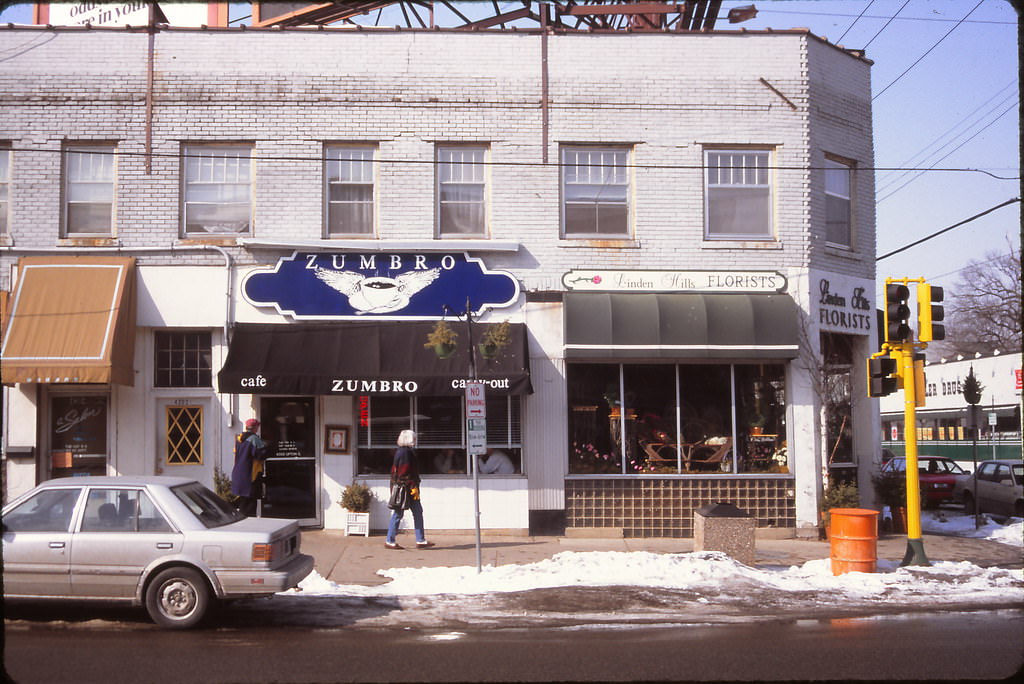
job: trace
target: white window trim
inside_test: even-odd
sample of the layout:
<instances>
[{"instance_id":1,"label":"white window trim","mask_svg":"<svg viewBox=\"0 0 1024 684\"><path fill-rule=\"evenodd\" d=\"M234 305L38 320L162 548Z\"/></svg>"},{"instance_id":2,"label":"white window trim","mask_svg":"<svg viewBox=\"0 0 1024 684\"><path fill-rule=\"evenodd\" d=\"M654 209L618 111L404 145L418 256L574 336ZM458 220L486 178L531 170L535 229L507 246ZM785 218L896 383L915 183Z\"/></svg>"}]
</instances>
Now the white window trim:
<instances>
[{"instance_id":1,"label":"white window trim","mask_svg":"<svg viewBox=\"0 0 1024 684\"><path fill-rule=\"evenodd\" d=\"M435 145L435 177L434 188L435 236L440 239L479 238L488 236L490 223L490 202L489 192L491 181L488 162L490 158L490 149L488 145L476 143L448 143ZM481 170L482 174L482 197L483 223L479 231L470 233L450 232L443 232L441 222L441 190L442 184L440 171L442 162L440 158L443 151L452 149L477 150L482 152Z\"/></svg>"},{"instance_id":2,"label":"white window trim","mask_svg":"<svg viewBox=\"0 0 1024 684\"><path fill-rule=\"evenodd\" d=\"M192 239L208 237L215 238L246 236L253 236L255 207L255 183L256 179L255 166L255 146L249 143L182 143L181 153L180 230L180 239ZM187 232L187 208L189 204L217 204L215 203L189 202L188 197L188 191L190 184L188 176L188 161L191 154L196 151L230 151L247 150L249 158L248 229L244 231L234 231L212 232L205 231Z\"/></svg>"},{"instance_id":3,"label":"white window trim","mask_svg":"<svg viewBox=\"0 0 1024 684\"><path fill-rule=\"evenodd\" d=\"M849 175L848 192L850 196L846 197L829 192L826 181L823 177L823 188L825 197L832 196L847 200L849 207L848 217L849 229L849 244L833 242L828 239L827 216L827 209L825 230L826 246L833 248L852 252L856 243L856 227L854 207L855 183L855 176L856 164L849 160L833 155L826 154L825 160L826 174L831 164L845 168Z\"/></svg>"},{"instance_id":4,"label":"white window trim","mask_svg":"<svg viewBox=\"0 0 1024 684\"><path fill-rule=\"evenodd\" d=\"M560 240L569 241L617 241L627 243L633 240L634 219L633 214L633 195L635 180L631 166L634 151L632 145L607 145L565 144L559 149L559 160L561 164L559 175L559 184ZM601 233L597 232L581 233L566 233L566 165L565 154L583 150L597 152L625 153L624 169L626 177L625 189L626 229L624 233Z\"/></svg>"},{"instance_id":5,"label":"white window trim","mask_svg":"<svg viewBox=\"0 0 1024 684\"><path fill-rule=\"evenodd\" d=\"M776 188L777 180L774 168L776 150L771 147L752 147L734 146L712 147L703 148L703 171L704 219L703 240L707 242L730 242L735 244L748 243L763 243L777 241L776 200ZM710 229L711 207L710 194L711 167L709 155L724 153L747 154L767 154L766 170L768 175L769 210L768 215L769 227L767 233L751 233L713 234Z\"/></svg>"},{"instance_id":6,"label":"white window trim","mask_svg":"<svg viewBox=\"0 0 1024 684\"><path fill-rule=\"evenodd\" d=\"M0 244L7 244L10 236L11 220L11 180L13 173L13 155L11 149L6 145L0 145L0 153L6 156L5 174L0 179L0 184L6 191L0 201L0 218L3 228L0 232Z\"/></svg>"},{"instance_id":7,"label":"white window trim","mask_svg":"<svg viewBox=\"0 0 1024 684\"><path fill-rule=\"evenodd\" d=\"M65 145L62 151L62 192L61 215L61 235L63 239L94 238L112 238L115 234L115 227L117 223L117 200L118 168L117 145L112 143L75 143ZM110 224L105 231L86 232L82 231L71 233L69 229L71 200L70 195L71 181L68 160L70 154L108 154L112 156L110 186ZM106 180L101 182L106 185Z\"/></svg>"},{"instance_id":8,"label":"white window trim","mask_svg":"<svg viewBox=\"0 0 1024 684\"><path fill-rule=\"evenodd\" d=\"M379 149L376 144L362 143L330 143L325 145L324 154L324 184L323 189L324 215L324 222L323 235L324 239L355 238L374 238L377 234L378 204L378 166L377 162ZM369 185L372 193L370 231L364 232L331 233L330 228L330 213L331 207L330 188L332 183L328 170L331 163L339 160L330 156L333 151L360 150L370 151L371 179L368 183L337 183L341 185Z\"/></svg>"}]
</instances>

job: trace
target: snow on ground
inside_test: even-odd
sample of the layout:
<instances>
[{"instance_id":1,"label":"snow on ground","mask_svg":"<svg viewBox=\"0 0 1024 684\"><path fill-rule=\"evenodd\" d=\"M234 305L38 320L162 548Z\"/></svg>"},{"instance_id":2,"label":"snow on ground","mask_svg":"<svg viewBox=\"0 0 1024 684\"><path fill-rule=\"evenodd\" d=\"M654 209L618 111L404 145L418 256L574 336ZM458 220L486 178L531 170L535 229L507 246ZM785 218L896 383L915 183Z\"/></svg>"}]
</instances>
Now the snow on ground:
<instances>
[{"instance_id":1,"label":"snow on ground","mask_svg":"<svg viewBox=\"0 0 1024 684\"><path fill-rule=\"evenodd\" d=\"M744 565L717 551L670 554L642 552L563 552L543 561L524 565L484 566L479 574L475 566L420 568L392 568L378 572L393 581L374 587L335 584L315 572L302 582L300 596L339 596L388 597L444 595L488 595L548 588L621 586L687 591L712 601L718 596L759 593L797 602L811 596L815 602L827 601L928 606L974 604L1024 604L1024 571L1018 569L982 568L967 562L936 561L929 567L899 567L897 563L879 560L876 573L856 572L833 576L829 559L809 561L800 566L757 568ZM987 538L1024 547L1024 521L1013 518L1006 527L990 521L975 531L973 517L942 512L942 520L927 512L922 518L924 531Z\"/></svg>"},{"instance_id":2,"label":"snow on ground","mask_svg":"<svg viewBox=\"0 0 1024 684\"><path fill-rule=\"evenodd\" d=\"M1010 518L1005 525L999 524L983 513L981 517L983 523L977 528L973 515L965 515L942 510L922 513L922 529L924 533L969 537L984 538L1019 547L1024 547L1024 520L1017 518Z\"/></svg>"}]
</instances>

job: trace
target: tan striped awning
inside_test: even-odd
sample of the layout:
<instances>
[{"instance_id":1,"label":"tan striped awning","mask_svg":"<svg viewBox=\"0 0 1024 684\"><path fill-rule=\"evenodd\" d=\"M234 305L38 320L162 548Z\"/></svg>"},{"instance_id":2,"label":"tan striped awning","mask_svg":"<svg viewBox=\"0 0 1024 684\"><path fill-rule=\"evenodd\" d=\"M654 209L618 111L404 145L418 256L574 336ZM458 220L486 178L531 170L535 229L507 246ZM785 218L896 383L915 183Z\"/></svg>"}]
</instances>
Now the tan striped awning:
<instances>
[{"instance_id":1,"label":"tan striped awning","mask_svg":"<svg viewBox=\"0 0 1024 684\"><path fill-rule=\"evenodd\" d=\"M17 286L14 291L0 355L3 383L99 383L134 384L135 296L134 258L126 257L69 257L23 257L19 261Z\"/></svg>"}]
</instances>

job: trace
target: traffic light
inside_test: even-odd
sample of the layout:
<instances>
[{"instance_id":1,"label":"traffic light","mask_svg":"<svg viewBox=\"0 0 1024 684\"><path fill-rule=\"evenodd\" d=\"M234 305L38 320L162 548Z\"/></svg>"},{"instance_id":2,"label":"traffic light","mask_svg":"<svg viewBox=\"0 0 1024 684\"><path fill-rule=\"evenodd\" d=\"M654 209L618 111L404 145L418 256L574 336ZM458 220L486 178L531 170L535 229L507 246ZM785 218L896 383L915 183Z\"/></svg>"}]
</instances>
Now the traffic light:
<instances>
[{"instance_id":1,"label":"traffic light","mask_svg":"<svg viewBox=\"0 0 1024 684\"><path fill-rule=\"evenodd\" d=\"M886 334L885 338L887 342L910 342L912 331L909 325L910 309L908 304L909 294L909 289L906 285L895 283L888 283L885 292Z\"/></svg>"},{"instance_id":2,"label":"traffic light","mask_svg":"<svg viewBox=\"0 0 1024 684\"><path fill-rule=\"evenodd\" d=\"M945 339L945 330L944 325L935 323L944 320L944 307L938 304L944 300L944 292L942 287L934 286L921 282L917 287L918 324L918 339L925 342L932 341L940 341Z\"/></svg>"},{"instance_id":3,"label":"traffic light","mask_svg":"<svg viewBox=\"0 0 1024 684\"><path fill-rule=\"evenodd\" d=\"M890 395L898 389L898 380L899 368L897 360L888 356L867 358L868 382L868 397L880 397Z\"/></svg>"}]
</instances>

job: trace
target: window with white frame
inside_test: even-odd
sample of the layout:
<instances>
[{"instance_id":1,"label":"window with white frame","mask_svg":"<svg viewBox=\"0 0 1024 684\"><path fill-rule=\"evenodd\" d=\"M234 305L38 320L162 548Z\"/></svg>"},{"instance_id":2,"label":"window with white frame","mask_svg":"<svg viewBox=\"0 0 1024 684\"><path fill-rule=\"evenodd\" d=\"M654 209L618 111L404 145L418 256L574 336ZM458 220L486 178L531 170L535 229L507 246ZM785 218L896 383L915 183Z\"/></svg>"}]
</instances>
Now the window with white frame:
<instances>
[{"instance_id":1,"label":"window with white frame","mask_svg":"<svg viewBox=\"0 0 1024 684\"><path fill-rule=\"evenodd\" d=\"M184 199L183 222L185 236L216 235L231 235L249 232L252 218L252 146L240 146L188 145L183 148L183 195Z\"/></svg>"},{"instance_id":2,"label":"window with white frame","mask_svg":"<svg viewBox=\"0 0 1024 684\"><path fill-rule=\"evenodd\" d=\"M852 247L852 165L828 157L825 161L826 234L827 243L844 247Z\"/></svg>"},{"instance_id":3,"label":"window with white frame","mask_svg":"<svg viewBox=\"0 0 1024 684\"><path fill-rule=\"evenodd\" d=\"M0 147L0 236L8 235L9 197L10 173L10 150Z\"/></svg>"},{"instance_id":4,"label":"window with white frame","mask_svg":"<svg viewBox=\"0 0 1024 684\"><path fill-rule=\"evenodd\" d=\"M563 236L568 238L575 237L614 236L625 237L629 235L629 178L627 166L629 152L623 148L563 147L561 152L563 213L562 218Z\"/></svg>"},{"instance_id":5,"label":"window with white frame","mask_svg":"<svg viewBox=\"0 0 1024 684\"><path fill-rule=\"evenodd\" d=\"M707 150L705 154L706 178L706 190L705 235L707 239L763 240L773 238L771 164L771 153L766 150Z\"/></svg>"},{"instance_id":6,"label":"window with white frame","mask_svg":"<svg viewBox=\"0 0 1024 684\"><path fill-rule=\"evenodd\" d=\"M439 236L483 235L486 231L485 183L485 168L484 163L486 148L481 146L438 146L437 151L437 198L438 232Z\"/></svg>"},{"instance_id":7,"label":"window with white frame","mask_svg":"<svg viewBox=\"0 0 1024 684\"><path fill-rule=\"evenodd\" d=\"M327 207L327 238L342 235L372 235L374 231L374 148L367 146L331 146L326 149L326 168L325 172Z\"/></svg>"},{"instance_id":8,"label":"window with white frame","mask_svg":"<svg viewBox=\"0 0 1024 684\"><path fill-rule=\"evenodd\" d=\"M100 235L107 236L112 235L115 173L115 149L113 145L81 146L67 146L64 151L65 172L64 177L64 233L67 237Z\"/></svg>"}]
</instances>

